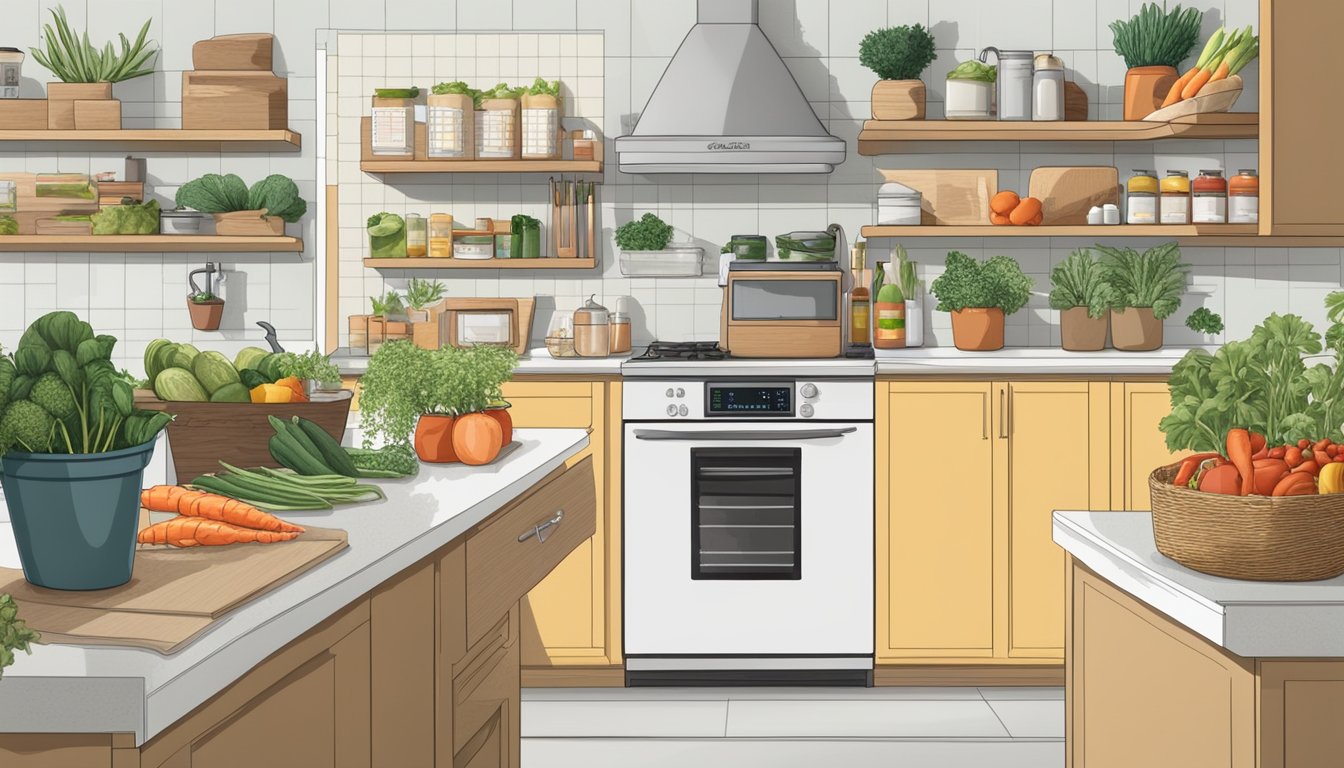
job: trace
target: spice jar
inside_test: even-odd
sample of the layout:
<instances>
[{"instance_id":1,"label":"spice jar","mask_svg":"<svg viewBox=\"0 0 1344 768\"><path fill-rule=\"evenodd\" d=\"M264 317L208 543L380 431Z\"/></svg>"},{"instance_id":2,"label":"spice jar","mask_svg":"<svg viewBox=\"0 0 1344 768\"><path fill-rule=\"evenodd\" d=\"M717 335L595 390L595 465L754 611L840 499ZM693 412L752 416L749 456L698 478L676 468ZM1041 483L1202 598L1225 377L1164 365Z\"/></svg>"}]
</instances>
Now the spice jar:
<instances>
[{"instance_id":1,"label":"spice jar","mask_svg":"<svg viewBox=\"0 0 1344 768\"><path fill-rule=\"evenodd\" d=\"M430 216L429 223L429 255L433 258L451 258L452 254L453 226L453 215L444 213L435 213Z\"/></svg>"},{"instance_id":2,"label":"spice jar","mask_svg":"<svg viewBox=\"0 0 1344 768\"><path fill-rule=\"evenodd\" d=\"M1168 170L1160 185L1160 224L1190 224L1190 180L1186 171Z\"/></svg>"},{"instance_id":3,"label":"spice jar","mask_svg":"<svg viewBox=\"0 0 1344 768\"><path fill-rule=\"evenodd\" d=\"M1033 60L1033 121L1062 121L1064 117L1064 65L1061 58L1048 54L1039 54Z\"/></svg>"},{"instance_id":4,"label":"spice jar","mask_svg":"<svg viewBox=\"0 0 1344 768\"><path fill-rule=\"evenodd\" d=\"M1221 170L1201 170L1198 177L1193 181L1192 219L1194 223L1227 223L1227 209L1228 187Z\"/></svg>"},{"instance_id":5,"label":"spice jar","mask_svg":"<svg viewBox=\"0 0 1344 768\"><path fill-rule=\"evenodd\" d=\"M610 330L608 309L595 302L595 293L574 314L574 343L577 354L582 357L606 357L610 352Z\"/></svg>"},{"instance_id":6,"label":"spice jar","mask_svg":"<svg viewBox=\"0 0 1344 768\"><path fill-rule=\"evenodd\" d=\"M631 320L628 310L628 297L618 297L616 303L616 311L610 315L610 354L625 354L631 352L632 348Z\"/></svg>"},{"instance_id":7,"label":"spice jar","mask_svg":"<svg viewBox=\"0 0 1344 768\"><path fill-rule=\"evenodd\" d=\"M1258 224L1258 177L1255 169L1240 169L1238 174L1229 180L1228 197L1228 214L1227 219L1229 223L1248 224Z\"/></svg>"},{"instance_id":8,"label":"spice jar","mask_svg":"<svg viewBox=\"0 0 1344 768\"><path fill-rule=\"evenodd\" d=\"M1127 184L1127 224L1157 224L1157 198L1159 184L1154 172L1147 170L1133 170Z\"/></svg>"},{"instance_id":9,"label":"spice jar","mask_svg":"<svg viewBox=\"0 0 1344 768\"><path fill-rule=\"evenodd\" d=\"M425 257L428 252L428 234L427 223L422 215L411 213L405 217L406 235L406 256L411 257Z\"/></svg>"}]
</instances>

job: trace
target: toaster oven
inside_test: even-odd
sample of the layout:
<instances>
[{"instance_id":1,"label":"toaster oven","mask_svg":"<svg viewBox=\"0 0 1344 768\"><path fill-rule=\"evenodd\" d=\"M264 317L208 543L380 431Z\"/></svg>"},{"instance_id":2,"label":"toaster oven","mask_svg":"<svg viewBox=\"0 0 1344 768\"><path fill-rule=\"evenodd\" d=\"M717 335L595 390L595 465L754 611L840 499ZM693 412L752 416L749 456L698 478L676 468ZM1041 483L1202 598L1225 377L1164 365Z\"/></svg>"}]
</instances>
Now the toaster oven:
<instances>
[{"instance_id":1,"label":"toaster oven","mask_svg":"<svg viewBox=\"0 0 1344 768\"><path fill-rule=\"evenodd\" d=\"M724 292L720 345L734 357L759 358L829 358L841 356L843 349L843 319L842 308L843 274L833 263L819 263L804 269L781 268L769 262L762 264L751 264L749 268L730 267Z\"/></svg>"},{"instance_id":2,"label":"toaster oven","mask_svg":"<svg viewBox=\"0 0 1344 768\"><path fill-rule=\"evenodd\" d=\"M527 353L535 303L535 298L448 298L432 310L430 322L414 324L416 345L429 348L448 347L466 348L479 345L496 345L511 347L520 355Z\"/></svg>"}]
</instances>

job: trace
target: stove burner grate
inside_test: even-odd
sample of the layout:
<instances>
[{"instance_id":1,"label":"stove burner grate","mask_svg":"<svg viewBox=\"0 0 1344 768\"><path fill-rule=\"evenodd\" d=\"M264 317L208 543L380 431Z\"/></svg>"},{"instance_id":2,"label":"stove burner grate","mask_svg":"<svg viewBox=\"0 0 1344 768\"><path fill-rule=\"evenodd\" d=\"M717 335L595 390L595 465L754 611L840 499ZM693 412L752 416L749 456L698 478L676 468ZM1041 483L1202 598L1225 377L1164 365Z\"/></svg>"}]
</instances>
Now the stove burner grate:
<instances>
[{"instance_id":1,"label":"stove burner grate","mask_svg":"<svg viewBox=\"0 0 1344 768\"><path fill-rule=\"evenodd\" d=\"M716 342L672 342L652 341L642 355L630 359L634 361L663 360L722 360L727 358L728 354L719 348Z\"/></svg>"}]
</instances>

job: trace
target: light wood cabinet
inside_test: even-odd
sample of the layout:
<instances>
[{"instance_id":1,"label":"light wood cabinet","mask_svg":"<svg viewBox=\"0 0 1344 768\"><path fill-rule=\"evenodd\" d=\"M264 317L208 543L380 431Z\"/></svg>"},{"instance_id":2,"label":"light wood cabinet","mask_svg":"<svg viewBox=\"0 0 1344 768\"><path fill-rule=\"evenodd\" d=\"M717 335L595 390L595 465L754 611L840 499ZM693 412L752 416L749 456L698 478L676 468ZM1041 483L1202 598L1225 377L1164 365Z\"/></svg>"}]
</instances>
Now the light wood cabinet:
<instances>
[{"instance_id":1,"label":"light wood cabinet","mask_svg":"<svg viewBox=\"0 0 1344 768\"><path fill-rule=\"evenodd\" d=\"M1111 508L1118 510L1146 510L1150 508L1148 477L1155 468L1176 461L1189 452L1172 453L1167 449L1164 436L1159 428L1160 420L1170 413L1170 398L1167 384L1163 381L1146 382L1116 382L1111 384L1112 422L1112 460Z\"/></svg>"}]
</instances>

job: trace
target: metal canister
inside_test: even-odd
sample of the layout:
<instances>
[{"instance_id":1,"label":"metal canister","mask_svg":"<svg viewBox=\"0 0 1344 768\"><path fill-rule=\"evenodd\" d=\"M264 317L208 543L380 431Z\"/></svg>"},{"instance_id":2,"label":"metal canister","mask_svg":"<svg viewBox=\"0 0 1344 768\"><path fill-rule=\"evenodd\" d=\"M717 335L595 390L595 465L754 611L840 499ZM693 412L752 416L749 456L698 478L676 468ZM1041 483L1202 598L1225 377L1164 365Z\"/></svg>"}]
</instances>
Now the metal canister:
<instances>
[{"instance_id":1,"label":"metal canister","mask_svg":"<svg viewBox=\"0 0 1344 768\"><path fill-rule=\"evenodd\" d=\"M987 55L992 51L998 60L997 85L997 116L999 121L1028 121L1032 119L1033 61L1035 52L1028 50L1000 50L991 46L983 49L979 57L980 61L987 63Z\"/></svg>"},{"instance_id":2,"label":"metal canister","mask_svg":"<svg viewBox=\"0 0 1344 768\"><path fill-rule=\"evenodd\" d=\"M609 314L608 309L596 302L594 293L579 309L574 311L574 343L577 354L582 357L607 357L610 353L610 335Z\"/></svg>"}]
</instances>

